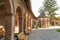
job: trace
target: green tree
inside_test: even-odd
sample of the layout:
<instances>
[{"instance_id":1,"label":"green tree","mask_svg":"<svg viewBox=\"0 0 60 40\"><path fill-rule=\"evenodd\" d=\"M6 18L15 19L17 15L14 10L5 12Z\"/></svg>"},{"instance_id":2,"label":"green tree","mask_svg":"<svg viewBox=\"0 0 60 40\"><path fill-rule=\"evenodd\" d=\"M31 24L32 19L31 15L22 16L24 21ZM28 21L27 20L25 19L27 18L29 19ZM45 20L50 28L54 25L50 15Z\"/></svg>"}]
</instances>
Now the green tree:
<instances>
[{"instance_id":1,"label":"green tree","mask_svg":"<svg viewBox=\"0 0 60 40\"><path fill-rule=\"evenodd\" d=\"M0 0L0 10L5 10L5 8L7 4L6 5L5 0Z\"/></svg>"},{"instance_id":2,"label":"green tree","mask_svg":"<svg viewBox=\"0 0 60 40\"><path fill-rule=\"evenodd\" d=\"M44 12L47 12L47 14L50 18L50 24L52 19L52 18L56 18L55 15L58 15L54 12L56 11L60 8L58 7L56 1L54 0L44 0L43 5L43 6L39 11L40 13L43 9Z\"/></svg>"},{"instance_id":3,"label":"green tree","mask_svg":"<svg viewBox=\"0 0 60 40\"><path fill-rule=\"evenodd\" d=\"M56 16L54 15L58 15L54 12L58 10L57 4L55 0L44 0L44 3L42 4L44 4L42 8L41 7L40 11L43 10L46 12L49 12L47 13L49 17L50 15L50 18L52 18Z\"/></svg>"},{"instance_id":4,"label":"green tree","mask_svg":"<svg viewBox=\"0 0 60 40\"><path fill-rule=\"evenodd\" d=\"M0 0L0 6L4 5L5 3L4 4L3 0Z\"/></svg>"},{"instance_id":5,"label":"green tree","mask_svg":"<svg viewBox=\"0 0 60 40\"><path fill-rule=\"evenodd\" d=\"M49 16L51 17L49 18L55 17L56 14L55 11L58 10L57 4L55 0L44 0L44 11L47 11Z\"/></svg>"}]
</instances>

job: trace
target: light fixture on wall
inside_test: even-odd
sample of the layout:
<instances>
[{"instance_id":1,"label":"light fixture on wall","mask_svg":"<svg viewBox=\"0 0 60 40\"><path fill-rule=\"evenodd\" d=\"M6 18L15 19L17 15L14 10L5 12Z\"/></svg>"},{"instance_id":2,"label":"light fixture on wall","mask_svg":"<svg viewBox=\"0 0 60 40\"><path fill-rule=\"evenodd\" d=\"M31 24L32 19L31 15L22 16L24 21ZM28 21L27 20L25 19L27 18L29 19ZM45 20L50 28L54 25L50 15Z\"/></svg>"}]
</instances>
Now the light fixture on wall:
<instances>
[{"instance_id":1,"label":"light fixture on wall","mask_svg":"<svg viewBox=\"0 0 60 40\"><path fill-rule=\"evenodd\" d=\"M31 27L28 27L29 32L31 29Z\"/></svg>"},{"instance_id":2,"label":"light fixture on wall","mask_svg":"<svg viewBox=\"0 0 60 40\"><path fill-rule=\"evenodd\" d=\"M2 30L5 30L3 26L1 24L0 29L2 28Z\"/></svg>"},{"instance_id":3,"label":"light fixture on wall","mask_svg":"<svg viewBox=\"0 0 60 40\"><path fill-rule=\"evenodd\" d=\"M2 24L0 27L1 28L3 28Z\"/></svg>"}]
</instances>

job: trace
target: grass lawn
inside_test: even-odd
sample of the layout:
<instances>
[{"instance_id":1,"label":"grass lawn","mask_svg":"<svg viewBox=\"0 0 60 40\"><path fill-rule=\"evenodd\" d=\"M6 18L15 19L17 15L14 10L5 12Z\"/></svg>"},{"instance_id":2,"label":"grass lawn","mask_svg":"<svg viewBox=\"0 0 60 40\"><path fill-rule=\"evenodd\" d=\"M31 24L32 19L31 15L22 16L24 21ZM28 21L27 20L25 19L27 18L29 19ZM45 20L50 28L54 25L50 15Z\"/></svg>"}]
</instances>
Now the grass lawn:
<instances>
[{"instance_id":1,"label":"grass lawn","mask_svg":"<svg viewBox=\"0 0 60 40\"><path fill-rule=\"evenodd\" d=\"M60 32L60 29L55 30L58 32Z\"/></svg>"}]
</instances>

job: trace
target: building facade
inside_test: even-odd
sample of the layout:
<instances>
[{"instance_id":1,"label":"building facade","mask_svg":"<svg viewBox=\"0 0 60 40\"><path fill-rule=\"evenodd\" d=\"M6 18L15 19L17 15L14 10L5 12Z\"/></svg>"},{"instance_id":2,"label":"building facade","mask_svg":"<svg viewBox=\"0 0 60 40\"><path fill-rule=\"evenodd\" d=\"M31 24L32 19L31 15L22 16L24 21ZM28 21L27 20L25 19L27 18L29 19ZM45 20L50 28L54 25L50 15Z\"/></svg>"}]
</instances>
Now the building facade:
<instances>
[{"instance_id":1,"label":"building facade","mask_svg":"<svg viewBox=\"0 0 60 40\"><path fill-rule=\"evenodd\" d=\"M51 21L51 26L60 26L60 17L57 17L57 20L56 18L52 18Z\"/></svg>"},{"instance_id":2,"label":"building facade","mask_svg":"<svg viewBox=\"0 0 60 40\"><path fill-rule=\"evenodd\" d=\"M38 17L37 22L37 26L41 28L48 28L50 25L50 17L46 16L45 12L41 12L41 13Z\"/></svg>"},{"instance_id":3,"label":"building facade","mask_svg":"<svg viewBox=\"0 0 60 40\"><path fill-rule=\"evenodd\" d=\"M14 35L15 27L20 29L17 30L20 30L16 33L20 33L26 31L33 28L32 27L32 26L34 22L33 22L35 17L32 12L31 9L31 7L30 0L3 0L3 2L7 5L5 5L1 7L0 5L0 26L3 26L5 30L5 40L14 40Z\"/></svg>"}]
</instances>

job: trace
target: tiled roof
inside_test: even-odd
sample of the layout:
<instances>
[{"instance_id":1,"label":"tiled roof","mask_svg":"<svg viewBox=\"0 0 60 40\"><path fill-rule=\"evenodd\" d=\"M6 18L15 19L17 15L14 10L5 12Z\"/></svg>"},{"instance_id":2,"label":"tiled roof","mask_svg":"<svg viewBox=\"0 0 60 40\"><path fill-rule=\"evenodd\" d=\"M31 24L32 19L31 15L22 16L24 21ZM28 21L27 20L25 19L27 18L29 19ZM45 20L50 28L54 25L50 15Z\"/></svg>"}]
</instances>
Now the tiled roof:
<instances>
[{"instance_id":1,"label":"tiled roof","mask_svg":"<svg viewBox=\"0 0 60 40\"><path fill-rule=\"evenodd\" d=\"M48 18L50 17L46 16L45 12L41 12L39 16L37 17L40 18Z\"/></svg>"}]
</instances>

